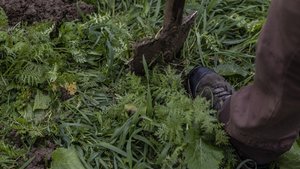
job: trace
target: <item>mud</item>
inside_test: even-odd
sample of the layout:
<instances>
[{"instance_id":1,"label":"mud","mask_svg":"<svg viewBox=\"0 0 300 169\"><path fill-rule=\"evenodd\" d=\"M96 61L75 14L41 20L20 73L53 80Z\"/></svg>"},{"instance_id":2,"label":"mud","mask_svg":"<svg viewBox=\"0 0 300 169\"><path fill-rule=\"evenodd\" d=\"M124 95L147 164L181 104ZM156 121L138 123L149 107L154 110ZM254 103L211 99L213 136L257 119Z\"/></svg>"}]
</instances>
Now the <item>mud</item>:
<instances>
[{"instance_id":1,"label":"mud","mask_svg":"<svg viewBox=\"0 0 300 169\"><path fill-rule=\"evenodd\" d=\"M8 17L10 26L22 21L30 24L41 21L48 20L56 22L60 22L65 20L68 21L76 19L81 17L81 13L84 14L92 13L94 10L93 6L87 4L82 2L75 3L69 0L0 0L0 7L2 7L6 13Z\"/></svg>"}]
</instances>

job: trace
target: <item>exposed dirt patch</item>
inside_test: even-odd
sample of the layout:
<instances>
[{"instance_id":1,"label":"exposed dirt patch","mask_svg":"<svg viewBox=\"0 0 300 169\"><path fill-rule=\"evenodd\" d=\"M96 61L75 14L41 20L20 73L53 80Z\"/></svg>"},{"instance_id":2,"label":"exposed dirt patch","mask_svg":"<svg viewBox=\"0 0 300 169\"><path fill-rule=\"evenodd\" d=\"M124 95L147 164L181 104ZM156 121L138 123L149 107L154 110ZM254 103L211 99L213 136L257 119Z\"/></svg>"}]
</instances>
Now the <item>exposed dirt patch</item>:
<instances>
[{"instance_id":1,"label":"exposed dirt patch","mask_svg":"<svg viewBox=\"0 0 300 169\"><path fill-rule=\"evenodd\" d=\"M87 4L83 2L75 3L71 3L70 0L0 0L0 6L3 8L7 15L9 20L9 25L13 25L21 21L25 21L30 24L36 22L44 20L49 20L57 22L64 20L73 20L80 17L80 12L85 14L93 12L94 10L93 6Z\"/></svg>"},{"instance_id":2,"label":"exposed dirt patch","mask_svg":"<svg viewBox=\"0 0 300 169\"><path fill-rule=\"evenodd\" d=\"M11 132L6 135L6 138L9 140L10 144L18 148L22 147L22 142L23 144L21 136L18 134L16 130L12 130Z\"/></svg>"},{"instance_id":3,"label":"exposed dirt patch","mask_svg":"<svg viewBox=\"0 0 300 169\"><path fill-rule=\"evenodd\" d=\"M29 159L30 158L35 157L31 163L25 168L28 169L44 169L48 168L47 163L48 165L50 164L51 156L52 152L55 150L56 146L55 144L50 141L46 140L39 140L41 141L37 141L34 146L28 154Z\"/></svg>"}]
</instances>

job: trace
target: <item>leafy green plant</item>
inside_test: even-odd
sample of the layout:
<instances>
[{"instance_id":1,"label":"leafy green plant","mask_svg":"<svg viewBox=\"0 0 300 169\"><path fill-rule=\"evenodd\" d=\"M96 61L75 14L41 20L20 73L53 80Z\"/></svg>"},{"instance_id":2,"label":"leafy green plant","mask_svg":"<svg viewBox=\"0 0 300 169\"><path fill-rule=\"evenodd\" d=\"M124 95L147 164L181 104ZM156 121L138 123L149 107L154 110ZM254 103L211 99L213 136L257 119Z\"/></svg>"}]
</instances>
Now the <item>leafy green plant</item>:
<instances>
[{"instance_id":1,"label":"leafy green plant","mask_svg":"<svg viewBox=\"0 0 300 169\"><path fill-rule=\"evenodd\" d=\"M76 150L72 149L68 149L58 148L60 149L57 149L52 153L52 157L53 161L51 165L51 169L85 169L85 167L84 167L76 153Z\"/></svg>"},{"instance_id":2,"label":"leafy green plant","mask_svg":"<svg viewBox=\"0 0 300 169\"><path fill-rule=\"evenodd\" d=\"M283 169L294 168L298 168L300 164L299 157L300 156L299 151L300 147L299 144L299 140L296 142L295 142L290 151L283 155L281 158L279 164L280 162L280 168Z\"/></svg>"}]
</instances>

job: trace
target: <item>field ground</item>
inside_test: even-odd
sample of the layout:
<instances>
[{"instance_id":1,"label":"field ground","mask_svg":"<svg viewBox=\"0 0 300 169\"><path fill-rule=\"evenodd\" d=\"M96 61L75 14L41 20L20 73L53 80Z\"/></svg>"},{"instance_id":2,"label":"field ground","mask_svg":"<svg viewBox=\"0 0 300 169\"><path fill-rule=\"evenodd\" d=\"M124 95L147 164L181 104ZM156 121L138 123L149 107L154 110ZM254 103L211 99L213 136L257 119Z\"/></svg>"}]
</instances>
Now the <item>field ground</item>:
<instances>
[{"instance_id":1,"label":"field ground","mask_svg":"<svg viewBox=\"0 0 300 169\"><path fill-rule=\"evenodd\" d=\"M135 41L148 37L154 37L162 25L164 1L158 0L87 0L83 2L56 0L25 1L21 0L0 1L1 10L0 19L0 143L0 168L9 169L19 168L36 169L49 168L53 169L130 168L174 168L207 169L220 168L227 169L240 168L240 161L236 160L233 150L228 143L228 138L217 121L209 103L200 98L193 100L188 96L182 84L185 75L195 66L200 64L212 68L229 80L237 89L252 82L254 72L255 47L260 30L265 22L269 0L240 1L234 0L187 0L186 11L197 10L199 15L180 56L176 57L172 63L162 63L150 70L145 66L146 76L138 77L130 72L128 63L132 57L132 46ZM283 169L295 169L300 168L299 144L297 143L277 164Z\"/></svg>"}]
</instances>

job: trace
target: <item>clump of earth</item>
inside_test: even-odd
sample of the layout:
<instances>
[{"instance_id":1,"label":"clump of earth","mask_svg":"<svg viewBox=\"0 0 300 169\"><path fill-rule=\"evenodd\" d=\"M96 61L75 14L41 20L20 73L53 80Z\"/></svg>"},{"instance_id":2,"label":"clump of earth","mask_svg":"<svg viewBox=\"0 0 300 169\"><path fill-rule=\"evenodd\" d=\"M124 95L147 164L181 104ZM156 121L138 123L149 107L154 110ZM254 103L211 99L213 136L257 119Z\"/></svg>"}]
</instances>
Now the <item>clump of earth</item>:
<instances>
[{"instance_id":1,"label":"clump of earth","mask_svg":"<svg viewBox=\"0 0 300 169\"><path fill-rule=\"evenodd\" d=\"M55 22L68 21L76 19L81 17L81 14L86 14L94 12L94 6L90 5L83 2L74 2L71 0L0 0L0 7L2 7L6 14L8 18L10 26L16 24L22 21L31 24L37 22L46 20Z\"/></svg>"}]
</instances>

